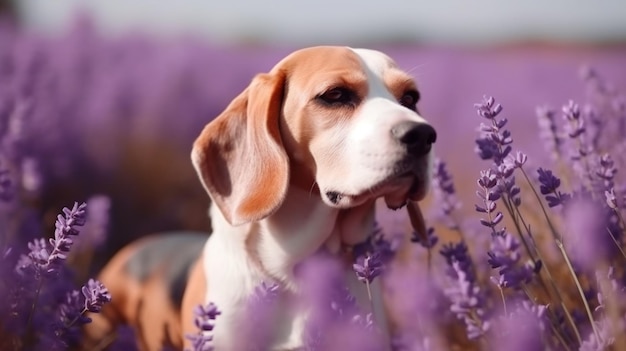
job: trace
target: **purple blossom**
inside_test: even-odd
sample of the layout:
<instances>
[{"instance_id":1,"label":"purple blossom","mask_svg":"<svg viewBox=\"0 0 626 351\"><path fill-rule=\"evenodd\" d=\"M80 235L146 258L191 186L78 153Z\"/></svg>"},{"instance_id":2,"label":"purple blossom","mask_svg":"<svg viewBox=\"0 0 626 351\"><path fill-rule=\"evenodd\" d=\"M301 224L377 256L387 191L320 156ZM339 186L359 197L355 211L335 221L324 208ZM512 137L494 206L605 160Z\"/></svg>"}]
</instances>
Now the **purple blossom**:
<instances>
[{"instance_id":1,"label":"purple blossom","mask_svg":"<svg viewBox=\"0 0 626 351\"><path fill-rule=\"evenodd\" d=\"M599 335L599 339L594 332L589 332L587 336L583 341L580 347L579 351L601 351L610 349L615 342L615 338L611 332L611 322L606 318L601 319L595 322L598 327Z\"/></svg>"},{"instance_id":2,"label":"purple blossom","mask_svg":"<svg viewBox=\"0 0 626 351\"><path fill-rule=\"evenodd\" d=\"M56 272L61 263L66 259L71 247L73 243L71 236L75 236L79 234L79 232L76 228L85 225L86 209L86 203L79 204L75 203L72 209L64 208L63 210L64 216L58 215L55 225L55 237L49 241L53 247L45 267L48 273Z\"/></svg>"},{"instance_id":3,"label":"purple blossom","mask_svg":"<svg viewBox=\"0 0 626 351\"><path fill-rule=\"evenodd\" d=\"M539 127L539 136L544 141L546 148L551 154L553 160L556 160L561 151L561 147L563 142L558 132L558 128L556 124L556 112L554 109L544 106L536 109L536 113Z\"/></svg>"},{"instance_id":4,"label":"purple blossom","mask_svg":"<svg viewBox=\"0 0 626 351\"><path fill-rule=\"evenodd\" d=\"M492 229L492 233L496 234L495 226L501 222L503 218L503 214L499 211L496 212L496 202L501 196L501 192L496 187L498 180L497 173L489 169L485 171L481 171L481 175L477 181L480 188L476 193L483 202L481 205L475 204L475 210L480 213L484 213L488 215L488 218L480 218L480 223L484 226L488 227Z\"/></svg>"},{"instance_id":5,"label":"purple blossom","mask_svg":"<svg viewBox=\"0 0 626 351\"><path fill-rule=\"evenodd\" d=\"M440 252L444 257L448 265L448 269L446 272L450 282L450 286L443 291L450 301L451 305L450 309L459 320L463 321L466 327L468 338L473 339L479 338L487 332L490 328L490 323L488 319L486 306L487 302L487 298L484 292L477 283L475 275L475 267L469 255L467 247L463 242L444 245Z\"/></svg>"},{"instance_id":6,"label":"purple blossom","mask_svg":"<svg viewBox=\"0 0 626 351\"><path fill-rule=\"evenodd\" d=\"M544 305L536 305L528 301L517 302L514 310L509 314L501 316L494 321L490 341L493 349L504 349L512 351L539 350L545 349L548 345L545 336L549 323L546 313L548 307Z\"/></svg>"},{"instance_id":7,"label":"purple blossom","mask_svg":"<svg viewBox=\"0 0 626 351\"><path fill-rule=\"evenodd\" d=\"M603 189L610 189L614 187L614 177L617 172L617 168L616 168L613 160L609 154L605 154L600 157L599 163L599 167L595 170L595 174L600 180L603 184Z\"/></svg>"},{"instance_id":8,"label":"purple blossom","mask_svg":"<svg viewBox=\"0 0 626 351\"><path fill-rule=\"evenodd\" d=\"M216 319L221 313L213 302L206 305L199 305L194 308L194 323L199 330L197 334L189 335L185 336L192 342L193 351L211 351L214 349L212 345L213 336L209 333L214 329Z\"/></svg>"},{"instance_id":9,"label":"purple blossom","mask_svg":"<svg viewBox=\"0 0 626 351\"><path fill-rule=\"evenodd\" d=\"M474 105L477 110L478 115L489 120L491 125L481 124L480 129L481 135L476 141L476 150L481 159L486 160L492 159L496 165L500 165L507 156L508 156L512 149L510 145L513 142L510 131L503 129L507 123L507 119L496 120L496 118L502 110L501 104L495 104L495 99L492 97L484 97L483 102Z\"/></svg>"},{"instance_id":10,"label":"purple blossom","mask_svg":"<svg viewBox=\"0 0 626 351\"><path fill-rule=\"evenodd\" d=\"M466 273L470 275L468 279L472 280L476 278L473 275L473 264L469 252L467 245L462 241L454 243L448 243L443 245L439 253L444 257L446 262L448 266L448 275L452 277L456 277L456 273L449 269L453 262L457 262L460 266Z\"/></svg>"},{"instance_id":11,"label":"purple blossom","mask_svg":"<svg viewBox=\"0 0 626 351\"><path fill-rule=\"evenodd\" d=\"M0 200L7 202L13 199L14 195L13 181L10 176L10 172L7 170L0 170Z\"/></svg>"},{"instance_id":12,"label":"purple blossom","mask_svg":"<svg viewBox=\"0 0 626 351\"><path fill-rule=\"evenodd\" d=\"M487 119L492 120L502 111L502 107L500 104L496 104L494 98L490 96L491 97L484 96L482 102L474 104L475 109L476 108L478 115L482 117Z\"/></svg>"},{"instance_id":13,"label":"purple blossom","mask_svg":"<svg viewBox=\"0 0 626 351\"><path fill-rule=\"evenodd\" d=\"M382 348L380 334L371 330L372 325L367 321L372 321L372 316L368 316L369 311L365 310L366 306L360 306L345 285L345 275L340 262L324 253L306 261L299 270L299 279L302 283L303 301L310 309L311 313L306 322L305 335L306 350L333 350L352 349L375 350Z\"/></svg>"},{"instance_id":14,"label":"purple blossom","mask_svg":"<svg viewBox=\"0 0 626 351\"><path fill-rule=\"evenodd\" d=\"M441 217L445 224L451 229L459 230L458 225L453 217L453 212L461 207L460 201L458 200L454 186L452 176L448 171L446 163L437 158L434 161L434 166L432 187L437 199L437 207L440 212Z\"/></svg>"},{"instance_id":15,"label":"purple blossom","mask_svg":"<svg viewBox=\"0 0 626 351\"><path fill-rule=\"evenodd\" d=\"M625 200L623 195L618 193L617 195L614 188L610 188L610 189L604 192L607 205L610 209L615 210L623 207L624 201Z\"/></svg>"},{"instance_id":16,"label":"purple blossom","mask_svg":"<svg viewBox=\"0 0 626 351\"><path fill-rule=\"evenodd\" d=\"M492 269L498 269L499 278L497 283L502 287L509 287L514 289L518 289L531 281L534 273L541 267L540 263L521 264L520 242L507 232L502 235L493 236L490 249L488 253L489 258L488 262Z\"/></svg>"},{"instance_id":17,"label":"purple blossom","mask_svg":"<svg viewBox=\"0 0 626 351\"><path fill-rule=\"evenodd\" d=\"M570 197L569 195L563 193L558 190L561 184L561 180L555 176L553 174L551 170L547 170L540 168L536 171L539 175L538 179L540 183L540 191L544 196L547 202L549 207L555 207L561 205L567 201Z\"/></svg>"},{"instance_id":18,"label":"purple blossom","mask_svg":"<svg viewBox=\"0 0 626 351\"><path fill-rule=\"evenodd\" d=\"M384 264L382 261L381 256L377 253L370 254L369 252L364 255L358 256L355 263L353 264L353 268L359 280L366 283L370 283L383 272L384 268Z\"/></svg>"},{"instance_id":19,"label":"purple blossom","mask_svg":"<svg viewBox=\"0 0 626 351\"><path fill-rule=\"evenodd\" d=\"M579 105L570 100L567 105L565 105L561 108L564 114L564 118L569 122L569 129L568 133L569 137L574 139L579 137L583 133L585 132L584 121L581 116Z\"/></svg>"},{"instance_id":20,"label":"purple blossom","mask_svg":"<svg viewBox=\"0 0 626 351\"><path fill-rule=\"evenodd\" d=\"M352 250L355 261L360 257L364 257L368 255L376 255L381 264L385 265L391 261L399 248L401 239L398 236L394 237L388 238L381 228L378 223L374 223L374 229L372 233L365 241L354 246Z\"/></svg>"},{"instance_id":21,"label":"purple blossom","mask_svg":"<svg viewBox=\"0 0 626 351\"><path fill-rule=\"evenodd\" d=\"M439 238L438 237L435 233L435 229L433 227L429 227L427 230L426 234L426 238L422 238L422 235L420 235L414 231L412 233L410 241L421 245L423 247L427 249L433 248L438 242Z\"/></svg>"},{"instance_id":22,"label":"purple blossom","mask_svg":"<svg viewBox=\"0 0 626 351\"><path fill-rule=\"evenodd\" d=\"M443 291L450 300L451 304L450 310L455 314L457 318L463 321L466 325L467 335L469 339L475 339L481 337L490 329L491 325L487 319L485 307L486 303L486 298L479 285L473 279L471 273L467 271L461 263L457 261L453 261L451 265L451 270L455 276L451 283L450 287Z\"/></svg>"},{"instance_id":23,"label":"purple blossom","mask_svg":"<svg viewBox=\"0 0 626 351\"><path fill-rule=\"evenodd\" d=\"M89 279L86 285L81 288L82 292L85 298L85 309L91 312L97 313L101 311L103 305L111 301L111 296L107 288L103 284L98 281L91 279Z\"/></svg>"}]
</instances>

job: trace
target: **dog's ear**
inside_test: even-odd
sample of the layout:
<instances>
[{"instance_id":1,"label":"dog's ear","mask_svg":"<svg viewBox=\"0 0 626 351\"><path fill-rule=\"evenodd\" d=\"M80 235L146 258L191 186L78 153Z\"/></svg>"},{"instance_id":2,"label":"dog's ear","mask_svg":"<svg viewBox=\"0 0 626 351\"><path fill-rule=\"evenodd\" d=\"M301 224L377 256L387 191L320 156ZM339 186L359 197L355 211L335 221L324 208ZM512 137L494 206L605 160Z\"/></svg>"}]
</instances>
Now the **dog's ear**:
<instances>
[{"instance_id":1,"label":"dog's ear","mask_svg":"<svg viewBox=\"0 0 626 351\"><path fill-rule=\"evenodd\" d=\"M284 200L289 182L289 159L283 147L279 127L279 119L284 91L285 73L278 71L274 73L257 75L246 89L222 113L206 126L194 143L192 154L192 162L205 188L228 222L237 225L265 218L276 210Z\"/></svg>"}]
</instances>

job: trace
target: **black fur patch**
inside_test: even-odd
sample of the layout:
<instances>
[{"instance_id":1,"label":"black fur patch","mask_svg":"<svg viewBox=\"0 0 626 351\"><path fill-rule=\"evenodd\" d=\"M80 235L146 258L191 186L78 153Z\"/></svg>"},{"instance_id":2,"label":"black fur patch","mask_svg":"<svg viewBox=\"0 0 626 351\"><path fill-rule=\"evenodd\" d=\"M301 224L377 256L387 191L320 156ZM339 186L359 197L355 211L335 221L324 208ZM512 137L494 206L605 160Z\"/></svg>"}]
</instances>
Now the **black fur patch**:
<instances>
[{"instance_id":1,"label":"black fur patch","mask_svg":"<svg viewBox=\"0 0 626 351\"><path fill-rule=\"evenodd\" d=\"M145 242L126 263L125 268L126 273L141 282L145 282L155 271L161 271L163 275L163 280L167 287L171 301L176 308L180 308L191 266L200 255L208 237L209 233L180 231L182 232L165 232Z\"/></svg>"}]
</instances>

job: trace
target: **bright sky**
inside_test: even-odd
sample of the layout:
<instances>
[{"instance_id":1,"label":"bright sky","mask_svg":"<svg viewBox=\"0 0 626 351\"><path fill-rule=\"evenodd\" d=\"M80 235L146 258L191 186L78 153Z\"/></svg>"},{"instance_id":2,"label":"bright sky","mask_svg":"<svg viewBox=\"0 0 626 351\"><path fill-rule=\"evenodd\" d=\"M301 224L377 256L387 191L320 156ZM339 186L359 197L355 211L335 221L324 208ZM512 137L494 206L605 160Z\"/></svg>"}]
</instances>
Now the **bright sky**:
<instances>
[{"instance_id":1,"label":"bright sky","mask_svg":"<svg viewBox=\"0 0 626 351\"><path fill-rule=\"evenodd\" d=\"M626 40L626 3L622 0L526 0L522 1L488 0L318 0L311 1L291 0L228 0L222 1L198 0L17 0L17 4L25 20L31 25L48 30L66 25L75 9L81 7L93 15L101 26L114 31L138 28L159 33L174 34L189 32L203 34L216 41L252 41L305 44L320 43L340 43L387 39L409 39L434 42L475 42L505 41L511 38L553 39L570 41L575 40L617 39Z\"/></svg>"}]
</instances>

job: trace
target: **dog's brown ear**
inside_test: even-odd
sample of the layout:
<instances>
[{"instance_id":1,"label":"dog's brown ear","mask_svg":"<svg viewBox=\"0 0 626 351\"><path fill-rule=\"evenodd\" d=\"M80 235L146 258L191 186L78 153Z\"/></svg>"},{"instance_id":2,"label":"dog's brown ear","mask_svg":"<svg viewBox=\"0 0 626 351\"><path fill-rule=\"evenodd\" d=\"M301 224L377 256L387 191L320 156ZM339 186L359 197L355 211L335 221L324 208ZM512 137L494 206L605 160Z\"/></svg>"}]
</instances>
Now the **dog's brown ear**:
<instances>
[{"instance_id":1,"label":"dog's brown ear","mask_svg":"<svg viewBox=\"0 0 626 351\"><path fill-rule=\"evenodd\" d=\"M206 126L194 143L192 154L192 162L205 188L228 222L237 225L261 219L271 214L280 206L286 195L289 179L289 164L288 157L283 147L279 127L279 117L281 112L285 75L281 71L269 74L261 74L255 77L246 90L233 100L226 110Z\"/></svg>"}]
</instances>

